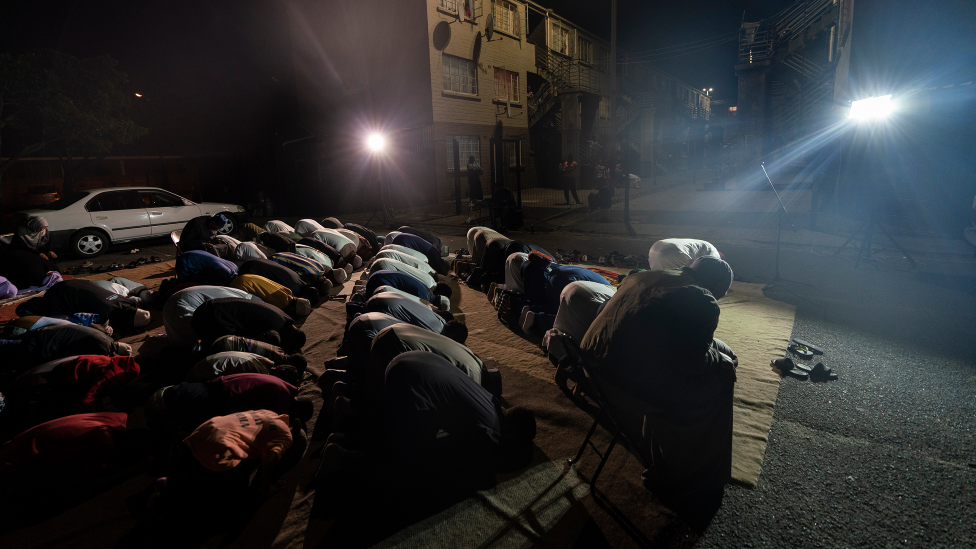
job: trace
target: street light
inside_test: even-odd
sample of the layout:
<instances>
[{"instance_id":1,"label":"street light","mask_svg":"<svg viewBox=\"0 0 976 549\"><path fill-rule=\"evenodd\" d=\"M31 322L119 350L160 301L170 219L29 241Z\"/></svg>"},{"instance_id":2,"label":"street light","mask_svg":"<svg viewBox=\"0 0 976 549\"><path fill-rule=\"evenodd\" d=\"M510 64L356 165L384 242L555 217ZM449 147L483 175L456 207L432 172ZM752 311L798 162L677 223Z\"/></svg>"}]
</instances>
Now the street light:
<instances>
[{"instance_id":1,"label":"street light","mask_svg":"<svg viewBox=\"0 0 976 549\"><path fill-rule=\"evenodd\" d=\"M368 136L366 142L367 147L373 152L376 153L381 152L385 148L386 142L385 138L381 134L377 133L373 133Z\"/></svg>"},{"instance_id":2,"label":"street light","mask_svg":"<svg viewBox=\"0 0 976 549\"><path fill-rule=\"evenodd\" d=\"M849 118L860 121L875 119L876 120L882 119L890 115L893 110L893 105L891 101L892 95L873 97L852 102Z\"/></svg>"}]
</instances>

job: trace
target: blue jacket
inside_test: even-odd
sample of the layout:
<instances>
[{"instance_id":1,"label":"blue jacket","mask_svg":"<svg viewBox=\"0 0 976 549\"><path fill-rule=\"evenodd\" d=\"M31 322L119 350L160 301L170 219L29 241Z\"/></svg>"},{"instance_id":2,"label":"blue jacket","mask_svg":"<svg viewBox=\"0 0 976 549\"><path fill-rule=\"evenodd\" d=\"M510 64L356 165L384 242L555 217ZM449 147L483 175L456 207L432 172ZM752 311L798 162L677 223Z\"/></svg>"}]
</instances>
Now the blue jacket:
<instances>
[{"instance_id":1,"label":"blue jacket","mask_svg":"<svg viewBox=\"0 0 976 549\"><path fill-rule=\"evenodd\" d=\"M175 268L179 282L194 282L206 285L221 286L227 286L238 274L238 268L233 262L217 257L205 251L196 250L183 253L177 259Z\"/></svg>"},{"instance_id":2,"label":"blue jacket","mask_svg":"<svg viewBox=\"0 0 976 549\"><path fill-rule=\"evenodd\" d=\"M390 270L384 270L371 273L367 281L365 289L365 296L368 298L372 296L376 289L382 286L387 285L428 301L432 301L429 289L425 286L423 282L407 273Z\"/></svg>"}]
</instances>

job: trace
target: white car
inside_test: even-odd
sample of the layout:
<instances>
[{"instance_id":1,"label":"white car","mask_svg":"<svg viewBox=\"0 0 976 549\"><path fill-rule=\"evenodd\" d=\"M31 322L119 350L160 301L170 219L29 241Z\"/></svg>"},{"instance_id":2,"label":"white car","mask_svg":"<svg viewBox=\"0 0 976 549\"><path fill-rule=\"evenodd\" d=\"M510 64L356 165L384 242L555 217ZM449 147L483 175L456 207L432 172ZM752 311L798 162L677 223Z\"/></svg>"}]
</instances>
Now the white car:
<instances>
[{"instance_id":1,"label":"white car","mask_svg":"<svg viewBox=\"0 0 976 549\"><path fill-rule=\"evenodd\" d=\"M199 216L223 213L229 222L219 231L225 235L234 232L247 218L246 209L238 205L206 202L198 204L165 190L151 187L123 187L80 191L37 209L23 210L18 214L43 217L48 221L52 247L60 248L66 245L68 251L84 257L94 257L106 251L110 244L168 236L172 231L181 229L190 220Z\"/></svg>"}]
</instances>

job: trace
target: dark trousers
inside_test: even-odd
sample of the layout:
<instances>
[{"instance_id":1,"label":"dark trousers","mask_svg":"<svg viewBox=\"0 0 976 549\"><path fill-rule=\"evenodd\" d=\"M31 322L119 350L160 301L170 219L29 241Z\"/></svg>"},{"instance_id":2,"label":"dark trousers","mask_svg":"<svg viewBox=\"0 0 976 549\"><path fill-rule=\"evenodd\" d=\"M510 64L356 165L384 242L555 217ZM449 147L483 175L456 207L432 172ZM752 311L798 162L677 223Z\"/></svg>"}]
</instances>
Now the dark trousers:
<instances>
[{"instance_id":1,"label":"dark trousers","mask_svg":"<svg viewBox=\"0 0 976 549\"><path fill-rule=\"evenodd\" d=\"M482 186L480 181L480 177L476 176L468 176L469 192L469 197L471 201L481 200L484 198Z\"/></svg>"},{"instance_id":2,"label":"dark trousers","mask_svg":"<svg viewBox=\"0 0 976 549\"><path fill-rule=\"evenodd\" d=\"M571 191L573 198L577 204L582 204L578 196L576 186L576 182L574 177L563 177L563 187L565 202L569 204L569 195Z\"/></svg>"}]
</instances>

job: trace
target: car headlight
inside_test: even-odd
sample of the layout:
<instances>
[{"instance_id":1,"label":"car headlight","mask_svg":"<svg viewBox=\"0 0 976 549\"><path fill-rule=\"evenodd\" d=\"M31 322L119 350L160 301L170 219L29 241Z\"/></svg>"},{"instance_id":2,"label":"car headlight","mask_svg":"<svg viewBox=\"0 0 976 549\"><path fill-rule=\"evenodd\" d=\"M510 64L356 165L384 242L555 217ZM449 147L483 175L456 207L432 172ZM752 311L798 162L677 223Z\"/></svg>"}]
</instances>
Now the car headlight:
<instances>
[{"instance_id":1,"label":"car headlight","mask_svg":"<svg viewBox=\"0 0 976 549\"><path fill-rule=\"evenodd\" d=\"M242 213L246 211L244 207L240 206L237 206L237 211L240 213Z\"/></svg>"}]
</instances>

